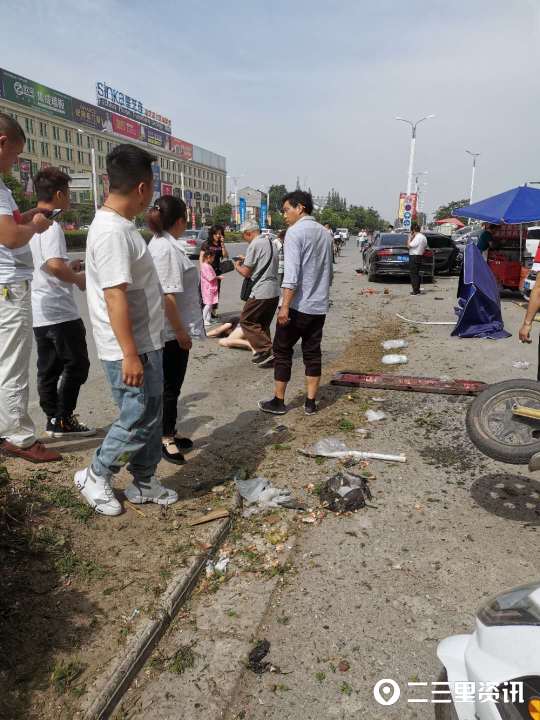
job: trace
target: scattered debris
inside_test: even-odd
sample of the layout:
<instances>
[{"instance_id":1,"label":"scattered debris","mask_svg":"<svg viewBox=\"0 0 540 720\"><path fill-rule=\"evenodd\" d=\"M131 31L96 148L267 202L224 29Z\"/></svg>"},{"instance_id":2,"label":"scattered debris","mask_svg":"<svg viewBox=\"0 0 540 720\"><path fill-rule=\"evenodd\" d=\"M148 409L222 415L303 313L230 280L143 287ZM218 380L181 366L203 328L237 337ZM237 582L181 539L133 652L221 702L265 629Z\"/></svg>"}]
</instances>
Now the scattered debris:
<instances>
[{"instance_id":1,"label":"scattered debris","mask_svg":"<svg viewBox=\"0 0 540 720\"><path fill-rule=\"evenodd\" d=\"M350 665L349 662L345 660L341 660L338 665L338 670L341 672L346 672L350 669Z\"/></svg>"},{"instance_id":2,"label":"scattered debris","mask_svg":"<svg viewBox=\"0 0 540 720\"><path fill-rule=\"evenodd\" d=\"M354 511L365 507L367 498L369 501L372 497L367 478L353 473L342 471L328 479L322 488L320 494L321 504L325 507L334 512L345 512Z\"/></svg>"},{"instance_id":3,"label":"scattered debris","mask_svg":"<svg viewBox=\"0 0 540 720\"><path fill-rule=\"evenodd\" d=\"M276 488L265 478L259 477L243 480L236 475L235 480L238 491L244 500L251 504L257 504L263 507L277 507L294 500L291 496L291 491L283 488Z\"/></svg>"},{"instance_id":4,"label":"scattered debris","mask_svg":"<svg viewBox=\"0 0 540 720\"><path fill-rule=\"evenodd\" d=\"M229 517L229 511L225 508L218 508L202 516L195 518L187 523L191 527L192 527L214 521L220 519L224 518Z\"/></svg>"},{"instance_id":5,"label":"scattered debris","mask_svg":"<svg viewBox=\"0 0 540 720\"><path fill-rule=\"evenodd\" d=\"M528 361L515 361L512 363L512 367L516 369L521 369L525 370L529 368L530 364Z\"/></svg>"},{"instance_id":6,"label":"scattered debris","mask_svg":"<svg viewBox=\"0 0 540 720\"><path fill-rule=\"evenodd\" d=\"M402 349L408 347L408 341L403 339L393 339L391 340L387 340L381 343L383 348L385 351Z\"/></svg>"},{"instance_id":7,"label":"scattered debris","mask_svg":"<svg viewBox=\"0 0 540 720\"><path fill-rule=\"evenodd\" d=\"M395 315L400 319L408 323L418 325L433 325L452 326L456 326L456 320L450 321L424 321L409 319L398 313Z\"/></svg>"},{"instance_id":8,"label":"scattered debris","mask_svg":"<svg viewBox=\"0 0 540 720\"><path fill-rule=\"evenodd\" d=\"M380 421L385 420L387 416L383 411L379 411L370 409L366 411L365 415L368 422L376 422Z\"/></svg>"},{"instance_id":9,"label":"scattered debris","mask_svg":"<svg viewBox=\"0 0 540 720\"><path fill-rule=\"evenodd\" d=\"M321 456L342 459L348 458L360 460L384 460L392 462L406 462L406 457L403 455L393 455L371 452L367 452L349 449L342 441L336 438L324 438L308 448L298 451L309 457Z\"/></svg>"},{"instance_id":10,"label":"scattered debris","mask_svg":"<svg viewBox=\"0 0 540 720\"><path fill-rule=\"evenodd\" d=\"M385 398L383 397L372 397L371 399L372 401L377 403L381 403L385 402Z\"/></svg>"},{"instance_id":11,"label":"scattered debris","mask_svg":"<svg viewBox=\"0 0 540 720\"><path fill-rule=\"evenodd\" d=\"M361 439L365 439L369 438L369 432L367 429L363 428L358 428L355 430L355 434Z\"/></svg>"},{"instance_id":12,"label":"scattered debris","mask_svg":"<svg viewBox=\"0 0 540 720\"><path fill-rule=\"evenodd\" d=\"M215 574L222 575L226 575L227 568L230 562L230 558L224 554L215 564L212 560L208 560L206 566L206 576L211 577Z\"/></svg>"},{"instance_id":13,"label":"scattered debris","mask_svg":"<svg viewBox=\"0 0 540 720\"><path fill-rule=\"evenodd\" d=\"M326 513L323 511L313 511L306 516L302 518L302 522L308 524L319 524L326 517Z\"/></svg>"},{"instance_id":14,"label":"scattered debris","mask_svg":"<svg viewBox=\"0 0 540 720\"><path fill-rule=\"evenodd\" d=\"M271 669L271 663L266 661L262 662L270 650L270 642L265 639L258 642L250 652L248 658L248 667L256 674L262 674Z\"/></svg>"},{"instance_id":15,"label":"scattered debris","mask_svg":"<svg viewBox=\"0 0 540 720\"><path fill-rule=\"evenodd\" d=\"M186 670L194 667L195 663L195 654L193 651L191 646L185 645L187 646L181 646L171 658L168 664L167 669L171 672L178 674L183 674Z\"/></svg>"},{"instance_id":16,"label":"scattered debris","mask_svg":"<svg viewBox=\"0 0 540 720\"><path fill-rule=\"evenodd\" d=\"M487 387L486 383L470 380L454 380L429 377L398 375L387 373L370 373L360 374L353 371L342 371L336 373L331 381L332 385L351 387L362 387L382 389L458 395L477 395Z\"/></svg>"},{"instance_id":17,"label":"scattered debris","mask_svg":"<svg viewBox=\"0 0 540 720\"><path fill-rule=\"evenodd\" d=\"M396 354L387 354L382 357L382 363L387 365L400 364L408 364L408 358L406 355Z\"/></svg>"}]
</instances>

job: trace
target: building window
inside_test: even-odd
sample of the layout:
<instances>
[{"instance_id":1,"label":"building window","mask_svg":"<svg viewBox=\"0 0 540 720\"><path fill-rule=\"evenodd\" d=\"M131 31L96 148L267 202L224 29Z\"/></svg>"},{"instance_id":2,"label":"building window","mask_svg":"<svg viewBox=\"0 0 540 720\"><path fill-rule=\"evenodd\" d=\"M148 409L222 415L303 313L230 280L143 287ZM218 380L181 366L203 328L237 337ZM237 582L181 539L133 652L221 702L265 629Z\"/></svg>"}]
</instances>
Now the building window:
<instances>
[{"instance_id":1,"label":"building window","mask_svg":"<svg viewBox=\"0 0 540 720\"><path fill-rule=\"evenodd\" d=\"M52 129L53 133L53 139L58 141L59 139L60 141L60 130L58 127L54 126L53 127Z\"/></svg>"},{"instance_id":2,"label":"building window","mask_svg":"<svg viewBox=\"0 0 540 720\"><path fill-rule=\"evenodd\" d=\"M107 153L110 153L112 150L112 144L111 142L107 142Z\"/></svg>"},{"instance_id":3,"label":"building window","mask_svg":"<svg viewBox=\"0 0 540 720\"><path fill-rule=\"evenodd\" d=\"M80 147L82 143L82 137L81 133L77 132L77 146L79 146Z\"/></svg>"},{"instance_id":4,"label":"building window","mask_svg":"<svg viewBox=\"0 0 540 720\"><path fill-rule=\"evenodd\" d=\"M83 153L79 150L77 152L77 159L80 164L82 164L84 161L83 157Z\"/></svg>"},{"instance_id":5,"label":"building window","mask_svg":"<svg viewBox=\"0 0 540 720\"><path fill-rule=\"evenodd\" d=\"M98 158L98 167L101 169L105 168L104 167L104 161L103 156L99 155Z\"/></svg>"},{"instance_id":6,"label":"building window","mask_svg":"<svg viewBox=\"0 0 540 720\"><path fill-rule=\"evenodd\" d=\"M40 136L44 137L48 137L48 131L47 124L44 122L40 121L39 126L40 124Z\"/></svg>"},{"instance_id":7,"label":"building window","mask_svg":"<svg viewBox=\"0 0 540 720\"><path fill-rule=\"evenodd\" d=\"M29 153L35 154L36 152L36 147L35 140L31 139L27 139L27 148Z\"/></svg>"},{"instance_id":8,"label":"building window","mask_svg":"<svg viewBox=\"0 0 540 720\"><path fill-rule=\"evenodd\" d=\"M25 128L27 132L33 134L33 120L30 118L25 118Z\"/></svg>"},{"instance_id":9,"label":"building window","mask_svg":"<svg viewBox=\"0 0 540 720\"><path fill-rule=\"evenodd\" d=\"M61 159L61 149L59 146L55 145L54 146L54 158L57 159Z\"/></svg>"},{"instance_id":10,"label":"building window","mask_svg":"<svg viewBox=\"0 0 540 720\"><path fill-rule=\"evenodd\" d=\"M102 152L103 150L103 141L100 139L98 139L97 142L97 147L98 151Z\"/></svg>"},{"instance_id":11,"label":"building window","mask_svg":"<svg viewBox=\"0 0 540 720\"><path fill-rule=\"evenodd\" d=\"M92 146L92 142L90 136L87 136L87 148L89 148L89 150Z\"/></svg>"},{"instance_id":12,"label":"building window","mask_svg":"<svg viewBox=\"0 0 540 720\"><path fill-rule=\"evenodd\" d=\"M73 159L73 152L72 148L66 148L66 152L67 160L72 161Z\"/></svg>"},{"instance_id":13,"label":"building window","mask_svg":"<svg viewBox=\"0 0 540 720\"><path fill-rule=\"evenodd\" d=\"M41 142L41 155L48 157L49 155L49 144L46 142Z\"/></svg>"}]
</instances>

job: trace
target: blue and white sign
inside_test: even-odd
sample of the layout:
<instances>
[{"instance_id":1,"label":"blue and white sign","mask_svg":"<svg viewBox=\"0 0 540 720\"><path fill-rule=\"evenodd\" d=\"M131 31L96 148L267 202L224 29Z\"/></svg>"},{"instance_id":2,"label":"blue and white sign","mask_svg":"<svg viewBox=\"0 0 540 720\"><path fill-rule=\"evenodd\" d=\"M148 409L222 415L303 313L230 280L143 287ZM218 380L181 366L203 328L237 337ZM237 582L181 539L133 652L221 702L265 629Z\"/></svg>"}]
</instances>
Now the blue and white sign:
<instances>
[{"instance_id":1,"label":"blue and white sign","mask_svg":"<svg viewBox=\"0 0 540 720\"><path fill-rule=\"evenodd\" d=\"M240 224L244 223L246 219L246 209L247 211L246 199L240 196L239 201L239 206Z\"/></svg>"},{"instance_id":2,"label":"blue and white sign","mask_svg":"<svg viewBox=\"0 0 540 720\"><path fill-rule=\"evenodd\" d=\"M262 230L266 227L267 213L267 204L266 200L261 202L260 211L260 226Z\"/></svg>"},{"instance_id":3,"label":"blue and white sign","mask_svg":"<svg viewBox=\"0 0 540 720\"><path fill-rule=\"evenodd\" d=\"M404 230L410 231L412 222L412 213L413 207L412 202L410 197L406 197L404 205L404 209L402 225Z\"/></svg>"}]
</instances>

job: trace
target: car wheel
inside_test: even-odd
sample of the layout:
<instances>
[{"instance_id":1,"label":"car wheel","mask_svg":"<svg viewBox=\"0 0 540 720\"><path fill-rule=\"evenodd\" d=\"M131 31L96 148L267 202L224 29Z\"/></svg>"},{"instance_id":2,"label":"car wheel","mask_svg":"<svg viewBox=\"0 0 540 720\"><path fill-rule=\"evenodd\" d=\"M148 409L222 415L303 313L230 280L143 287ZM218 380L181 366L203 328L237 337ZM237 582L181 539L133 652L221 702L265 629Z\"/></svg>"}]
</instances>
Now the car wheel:
<instances>
[{"instance_id":1,"label":"car wheel","mask_svg":"<svg viewBox=\"0 0 540 720\"><path fill-rule=\"evenodd\" d=\"M434 704L434 712L435 720L460 720L453 701L451 703L438 703ZM443 669L438 678L438 682L447 683L448 681L446 669Z\"/></svg>"}]
</instances>

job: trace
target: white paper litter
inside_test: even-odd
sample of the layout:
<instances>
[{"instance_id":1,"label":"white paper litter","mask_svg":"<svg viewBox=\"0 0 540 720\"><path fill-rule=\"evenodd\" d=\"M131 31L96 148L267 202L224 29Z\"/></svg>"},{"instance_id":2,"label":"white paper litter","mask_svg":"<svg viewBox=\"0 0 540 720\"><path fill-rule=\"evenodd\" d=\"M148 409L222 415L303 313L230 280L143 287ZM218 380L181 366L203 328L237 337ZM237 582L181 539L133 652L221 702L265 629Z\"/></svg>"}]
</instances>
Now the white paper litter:
<instances>
[{"instance_id":1,"label":"white paper litter","mask_svg":"<svg viewBox=\"0 0 540 720\"><path fill-rule=\"evenodd\" d=\"M368 422L374 422L381 421L386 419L386 415L383 411L375 410L370 409L366 411L365 415Z\"/></svg>"},{"instance_id":2,"label":"white paper litter","mask_svg":"<svg viewBox=\"0 0 540 720\"><path fill-rule=\"evenodd\" d=\"M408 341L401 339L395 339L391 340L387 340L382 343L383 349L387 351L392 350L396 350L408 347Z\"/></svg>"},{"instance_id":3,"label":"white paper litter","mask_svg":"<svg viewBox=\"0 0 540 720\"><path fill-rule=\"evenodd\" d=\"M396 354L387 354L382 357L382 363L387 365L398 364L404 364L408 363L408 359L406 355Z\"/></svg>"}]
</instances>

